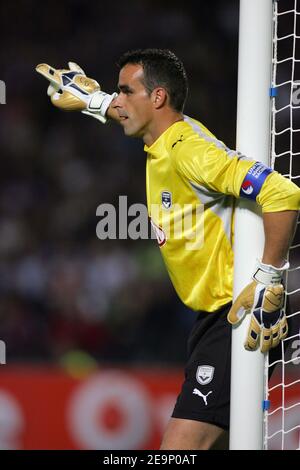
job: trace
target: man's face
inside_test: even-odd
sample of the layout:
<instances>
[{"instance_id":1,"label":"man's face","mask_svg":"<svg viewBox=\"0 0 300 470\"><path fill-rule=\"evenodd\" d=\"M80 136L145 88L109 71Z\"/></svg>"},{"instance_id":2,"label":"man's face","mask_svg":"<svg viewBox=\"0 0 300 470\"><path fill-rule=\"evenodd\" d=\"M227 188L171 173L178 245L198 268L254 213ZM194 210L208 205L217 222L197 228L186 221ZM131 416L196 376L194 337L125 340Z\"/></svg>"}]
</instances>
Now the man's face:
<instances>
[{"instance_id":1,"label":"man's face","mask_svg":"<svg viewBox=\"0 0 300 470\"><path fill-rule=\"evenodd\" d=\"M150 123L153 118L153 104L151 98L146 90L142 81L143 77L143 69L141 65L131 64L127 64L120 70L119 77L119 81L118 86L119 90L119 94L112 104L117 110L121 120L120 122L124 129L125 134L129 136L143 137L147 131Z\"/></svg>"}]
</instances>

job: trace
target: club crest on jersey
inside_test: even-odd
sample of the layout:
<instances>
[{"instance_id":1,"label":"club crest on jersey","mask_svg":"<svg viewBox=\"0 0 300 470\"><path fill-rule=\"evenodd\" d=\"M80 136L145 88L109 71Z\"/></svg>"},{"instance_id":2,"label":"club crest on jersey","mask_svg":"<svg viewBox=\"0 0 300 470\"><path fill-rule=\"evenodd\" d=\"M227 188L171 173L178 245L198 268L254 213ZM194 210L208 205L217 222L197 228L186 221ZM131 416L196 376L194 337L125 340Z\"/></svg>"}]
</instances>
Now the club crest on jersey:
<instances>
[{"instance_id":1,"label":"club crest on jersey","mask_svg":"<svg viewBox=\"0 0 300 470\"><path fill-rule=\"evenodd\" d=\"M170 209L172 205L172 196L170 192L168 191L163 191L161 195L162 206L166 209Z\"/></svg>"},{"instance_id":2,"label":"club crest on jersey","mask_svg":"<svg viewBox=\"0 0 300 470\"><path fill-rule=\"evenodd\" d=\"M200 383L202 385L206 385L210 383L212 380L214 376L214 374L215 368L211 366L207 365L202 365L197 367L196 378L199 384Z\"/></svg>"}]
</instances>

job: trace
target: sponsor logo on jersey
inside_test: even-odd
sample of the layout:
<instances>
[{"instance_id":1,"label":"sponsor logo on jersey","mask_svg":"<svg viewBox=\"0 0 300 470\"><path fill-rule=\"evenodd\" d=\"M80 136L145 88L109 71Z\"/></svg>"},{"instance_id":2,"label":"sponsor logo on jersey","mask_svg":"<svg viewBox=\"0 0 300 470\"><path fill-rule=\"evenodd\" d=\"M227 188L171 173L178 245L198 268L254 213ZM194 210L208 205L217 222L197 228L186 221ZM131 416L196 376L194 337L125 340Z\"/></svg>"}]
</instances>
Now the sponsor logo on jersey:
<instances>
[{"instance_id":1,"label":"sponsor logo on jersey","mask_svg":"<svg viewBox=\"0 0 300 470\"><path fill-rule=\"evenodd\" d=\"M167 191L163 191L161 195L162 206L166 209L170 209L172 205L172 197L171 192Z\"/></svg>"},{"instance_id":2,"label":"sponsor logo on jersey","mask_svg":"<svg viewBox=\"0 0 300 470\"><path fill-rule=\"evenodd\" d=\"M201 384L201 385L205 385L209 384L212 380L214 376L214 373L215 369L213 366L205 365L200 365L202 366L198 366L197 370L196 375L197 382Z\"/></svg>"},{"instance_id":3,"label":"sponsor logo on jersey","mask_svg":"<svg viewBox=\"0 0 300 470\"><path fill-rule=\"evenodd\" d=\"M162 228L155 224L151 218L150 221L156 236L159 247L161 247L166 243L167 239L166 235Z\"/></svg>"}]
</instances>

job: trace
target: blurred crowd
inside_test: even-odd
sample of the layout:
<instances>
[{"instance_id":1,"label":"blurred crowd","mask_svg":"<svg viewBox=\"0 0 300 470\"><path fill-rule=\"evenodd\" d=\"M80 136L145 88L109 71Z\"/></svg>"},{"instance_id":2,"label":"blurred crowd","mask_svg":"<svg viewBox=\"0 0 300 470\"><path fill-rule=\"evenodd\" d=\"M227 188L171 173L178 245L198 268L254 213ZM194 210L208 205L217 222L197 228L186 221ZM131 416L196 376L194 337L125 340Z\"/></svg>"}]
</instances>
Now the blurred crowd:
<instances>
[{"instance_id":1,"label":"blurred crowd","mask_svg":"<svg viewBox=\"0 0 300 470\"><path fill-rule=\"evenodd\" d=\"M7 361L58 361L69 351L83 351L100 361L177 363L184 360L186 336L195 316L180 303L170 283L155 240L98 240L96 236L96 210L99 204L106 202L117 205L119 195L128 195L128 205L136 202L145 203L145 156L141 142L124 138L121 130L111 123L104 127L97 122L80 114L63 114L51 106L46 94L47 83L33 71L37 63L46 62L57 67L65 67L69 59L76 61L109 92L115 91L118 77L115 64L122 53L129 49L144 47L166 47L174 50L185 63L190 80L190 93L186 112L201 118L216 131L222 131L221 138L234 142L234 129L237 34L237 2L233 1L228 9L219 1L212 10L203 4L200 11L195 1L183 7L181 2L136 1L107 3L95 2L87 8L84 1L64 1L56 6L52 3L18 2L17 15L13 2L0 5L1 41L0 57L1 77L7 85L7 104L0 108L1 171L0 206L0 336L7 344Z\"/></svg>"},{"instance_id":2,"label":"blurred crowd","mask_svg":"<svg viewBox=\"0 0 300 470\"><path fill-rule=\"evenodd\" d=\"M165 47L174 51L184 62L189 77L190 89L186 113L199 119L230 147L234 147L235 137L238 13L238 0L209 3L149 0L125 2L95 2L88 5L81 0L69 0L59 3L23 1L0 3L0 78L6 82L8 104L0 106L1 172L0 198L0 338L7 343L7 362L28 360L41 361L58 361L70 351L84 351L99 361L137 363L141 362L175 364L184 361L186 336L196 315L180 303L170 283L155 240L99 240L96 236L96 208L103 202L117 205L119 195L128 195L128 203L145 203L145 158L142 142L125 138L121 130L114 124L101 125L95 120L76 113L65 114L52 107L46 94L47 83L33 70L38 63L45 62L57 67L65 67L70 59L78 62L90 77L97 79L105 91L112 92L116 89L118 71L115 64L125 50L143 47Z\"/></svg>"}]
</instances>

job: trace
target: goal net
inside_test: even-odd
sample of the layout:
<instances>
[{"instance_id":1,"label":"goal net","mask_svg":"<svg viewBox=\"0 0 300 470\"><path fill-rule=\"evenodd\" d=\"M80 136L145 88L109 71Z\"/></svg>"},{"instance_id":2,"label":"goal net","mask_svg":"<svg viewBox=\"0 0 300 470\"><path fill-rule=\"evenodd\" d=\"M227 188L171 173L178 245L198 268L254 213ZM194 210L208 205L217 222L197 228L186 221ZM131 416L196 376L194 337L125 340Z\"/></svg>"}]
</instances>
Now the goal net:
<instances>
[{"instance_id":1,"label":"goal net","mask_svg":"<svg viewBox=\"0 0 300 470\"><path fill-rule=\"evenodd\" d=\"M300 0L274 0L273 32L273 61L271 94L272 101L271 159L273 167L300 187ZM288 336L281 346L281 358L272 362L269 357L266 362L265 373L265 386L266 395L264 421L264 449L300 450L300 224L298 220L296 235L289 253L290 268L285 280L286 290L286 299L285 308L291 325ZM276 370L268 382L268 370L276 365Z\"/></svg>"}]
</instances>

